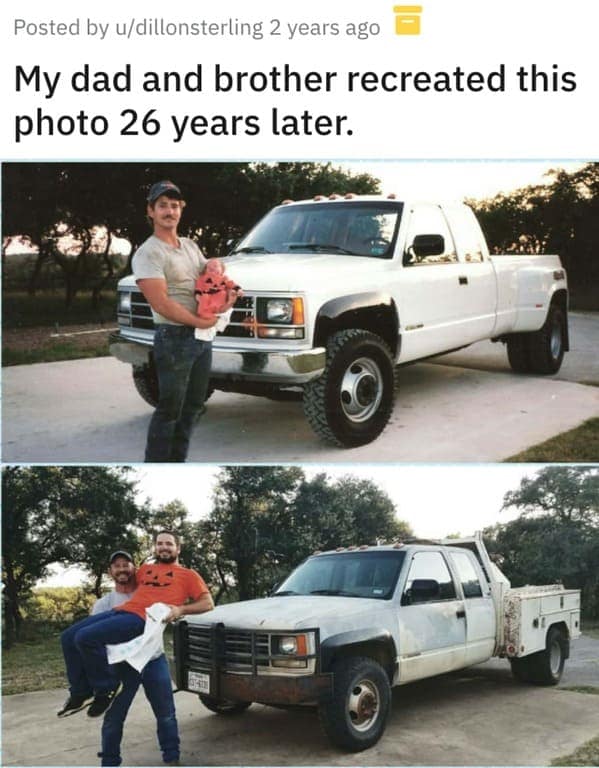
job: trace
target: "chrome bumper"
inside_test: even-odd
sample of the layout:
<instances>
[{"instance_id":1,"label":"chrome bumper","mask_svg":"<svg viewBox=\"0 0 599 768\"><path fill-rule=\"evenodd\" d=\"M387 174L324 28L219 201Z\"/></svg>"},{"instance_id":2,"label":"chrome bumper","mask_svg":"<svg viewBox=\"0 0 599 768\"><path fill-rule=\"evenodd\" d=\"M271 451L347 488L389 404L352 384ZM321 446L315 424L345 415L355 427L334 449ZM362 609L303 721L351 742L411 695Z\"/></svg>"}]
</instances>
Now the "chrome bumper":
<instances>
[{"instance_id":1,"label":"chrome bumper","mask_svg":"<svg viewBox=\"0 0 599 768\"><path fill-rule=\"evenodd\" d=\"M224 349L213 346L213 352L211 376L216 379L235 380L248 380L268 383L293 384L302 384L322 375L326 362L326 351L324 347L308 350L296 351L247 351ZM116 333L109 337L109 350L112 355L121 361L134 365L148 364L151 345L128 340Z\"/></svg>"}]
</instances>

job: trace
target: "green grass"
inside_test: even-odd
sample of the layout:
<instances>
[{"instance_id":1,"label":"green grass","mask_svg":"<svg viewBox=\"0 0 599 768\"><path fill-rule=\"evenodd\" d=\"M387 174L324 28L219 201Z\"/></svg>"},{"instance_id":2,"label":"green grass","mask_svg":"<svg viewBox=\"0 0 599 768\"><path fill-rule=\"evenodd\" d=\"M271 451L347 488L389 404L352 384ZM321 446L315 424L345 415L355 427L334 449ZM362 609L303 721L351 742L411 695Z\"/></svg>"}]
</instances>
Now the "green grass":
<instances>
[{"instance_id":1,"label":"green grass","mask_svg":"<svg viewBox=\"0 0 599 768\"><path fill-rule=\"evenodd\" d=\"M599 735L576 749L575 751L568 755L559 757L551 761L552 766L599 766Z\"/></svg>"},{"instance_id":2,"label":"green grass","mask_svg":"<svg viewBox=\"0 0 599 768\"><path fill-rule=\"evenodd\" d=\"M9 366L70 360L84 358L92 358L110 355L106 339L101 339L97 344L83 348L76 342L69 342L61 341L51 342L40 348L15 349L8 346L4 346L2 357L2 366Z\"/></svg>"},{"instance_id":3,"label":"green grass","mask_svg":"<svg viewBox=\"0 0 599 768\"><path fill-rule=\"evenodd\" d=\"M90 292L83 292L75 297L71 307L64 307L64 292L38 292L35 297L30 296L24 291L4 291L2 297L2 318L3 328L8 329L40 327L55 327L57 323L63 325L102 323L116 324L116 289L102 292L98 308L92 307Z\"/></svg>"},{"instance_id":4,"label":"green grass","mask_svg":"<svg viewBox=\"0 0 599 768\"><path fill-rule=\"evenodd\" d=\"M595 462L599 461L599 418L594 418L584 422L581 426L558 435L546 441L508 458L506 462Z\"/></svg>"},{"instance_id":5,"label":"green grass","mask_svg":"<svg viewBox=\"0 0 599 768\"><path fill-rule=\"evenodd\" d=\"M35 637L14 645L9 649L2 647L2 695L7 695L60 688L67 689L67 682L64 670L64 662L60 645L60 631L57 629L37 631ZM168 657L173 658L172 628L167 626L164 636L164 645Z\"/></svg>"},{"instance_id":6,"label":"green grass","mask_svg":"<svg viewBox=\"0 0 599 768\"><path fill-rule=\"evenodd\" d=\"M59 630L36 639L16 644L9 649L2 648L2 694L6 695L59 688L67 688L67 683L64 671L64 662L60 646Z\"/></svg>"},{"instance_id":7,"label":"green grass","mask_svg":"<svg viewBox=\"0 0 599 768\"><path fill-rule=\"evenodd\" d=\"M565 686L558 689L564 691L568 691L572 692L583 693L593 695L599 695L599 687L593 686Z\"/></svg>"},{"instance_id":8,"label":"green grass","mask_svg":"<svg viewBox=\"0 0 599 768\"><path fill-rule=\"evenodd\" d=\"M591 637L595 639L599 639L599 622L591 621L592 622L583 621L581 629L582 633L587 636Z\"/></svg>"}]
</instances>

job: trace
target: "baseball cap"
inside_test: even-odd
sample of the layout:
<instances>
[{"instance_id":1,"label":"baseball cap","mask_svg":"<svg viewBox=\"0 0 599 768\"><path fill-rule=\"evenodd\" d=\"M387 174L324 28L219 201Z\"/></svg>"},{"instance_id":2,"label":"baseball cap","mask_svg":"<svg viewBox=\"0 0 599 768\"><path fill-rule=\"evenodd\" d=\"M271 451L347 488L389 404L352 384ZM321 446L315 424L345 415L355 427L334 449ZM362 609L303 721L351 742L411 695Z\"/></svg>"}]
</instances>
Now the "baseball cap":
<instances>
[{"instance_id":1,"label":"baseball cap","mask_svg":"<svg viewBox=\"0 0 599 768\"><path fill-rule=\"evenodd\" d=\"M180 190L172 181L164 180L155 183L151 186L146 200L150 203L155 202L162 194L172 198L184 199Z\"/></svg>"},{"instance_id":2,"label":"baseball cap","mask_svg":"<svg viewBox=\"0 0 599 768\"><path fill-rule=\"evenodd\" d=\"M117 550L110 555L109 562L110 566L117 557L122 557L128 560L132 563L134 563L132 556L127 552L123 550Z\"/></svg>"}]
</instances>

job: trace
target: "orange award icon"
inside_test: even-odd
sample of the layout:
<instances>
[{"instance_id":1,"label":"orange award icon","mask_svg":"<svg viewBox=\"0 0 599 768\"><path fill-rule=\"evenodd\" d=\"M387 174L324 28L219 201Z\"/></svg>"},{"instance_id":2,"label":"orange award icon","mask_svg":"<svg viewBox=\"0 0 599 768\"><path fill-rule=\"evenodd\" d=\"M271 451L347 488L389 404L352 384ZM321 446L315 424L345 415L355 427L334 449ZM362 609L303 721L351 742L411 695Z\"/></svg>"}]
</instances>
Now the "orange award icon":
<instances>
[{"instance_id":1,"label":"orange award icon","mask_svg":"<svg viewBox=\"0 0 599 768\"><path fill-rule=\"evenodd\" d=\"M421 31L420 21L420 17L423 7L420 5L399 5L392 7L395 14L395 33L398 35L419 35Z\"/></svg>"}]
</instances>

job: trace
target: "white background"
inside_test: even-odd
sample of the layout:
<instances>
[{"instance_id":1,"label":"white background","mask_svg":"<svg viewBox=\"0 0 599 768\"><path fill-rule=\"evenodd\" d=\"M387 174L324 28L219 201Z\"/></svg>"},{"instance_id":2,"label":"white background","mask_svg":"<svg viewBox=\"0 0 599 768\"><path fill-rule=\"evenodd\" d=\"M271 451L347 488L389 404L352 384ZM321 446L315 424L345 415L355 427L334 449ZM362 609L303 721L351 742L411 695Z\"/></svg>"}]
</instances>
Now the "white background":
<instances>
[{"instance_id":1,"label":"white background","mask_svg":"<svg viewBox=\"0 0 599 768\"><path fill-rule=\"evenodd\" d=\"M59 1L46 4L24 0L16 4L2 4L2 159L299 159L509 158L591 160L597 157L597 122L598 62L596 40L599 13L597 3L588 1L514 0L422 0L422 33L418 36L395 36L393 2L376 0L364 4L353 0L304 0L300 3L248 2L173 4L134 1L96 4ZM506 93L347 93L343 85L346 71L452 71L456 67L488 73L503 64L506 68ZM326 70L339 72L334 93L255 93L213 94L209 75L217 62L230 71L263 71L286 64L301 72ZM266 33L273 18L280 19L283 35L256 40L246 37L116 37L113 24L130 22L132 18L179 22L235 20L249 22L263 21ZM15 115L35 115L37 108L54 119L83 110L90 115L103 114L109 119L110 131L107 136L31 136L14 142ZM258 136L189 136L175 144L168 116L256 114L263 128ZM307 109L313 114L346 115L354 135L277 137L270 134L270 111L275 105L281 113L298 115ZM68 80L87 62L92 70L119 71L129 62L133 69L133 93L72 93ZM574 71L578 88L572 93L520 93L516 84L515 69L534 64L545 70ZM205 74L202 93L145 93L139 88L144 71L193 71L201 63ZM28 70L37 65L50 73L62 72L55 96L50 99L30 88L15 93L15 66ZM152 107L162 126L159 136L122 137L120 112L131 107L141 114ZM18 18L32 24L49 21L80 22L80 37L14 34L14 21ZM338 23L340 36L308 35L291 40L285 38L286 23ZM380 24L381 34L361 41L343 34L347 22ZM112 26L105 40L85 35L86 18Z\"/></svg>"}]
</instances>

